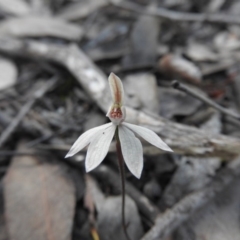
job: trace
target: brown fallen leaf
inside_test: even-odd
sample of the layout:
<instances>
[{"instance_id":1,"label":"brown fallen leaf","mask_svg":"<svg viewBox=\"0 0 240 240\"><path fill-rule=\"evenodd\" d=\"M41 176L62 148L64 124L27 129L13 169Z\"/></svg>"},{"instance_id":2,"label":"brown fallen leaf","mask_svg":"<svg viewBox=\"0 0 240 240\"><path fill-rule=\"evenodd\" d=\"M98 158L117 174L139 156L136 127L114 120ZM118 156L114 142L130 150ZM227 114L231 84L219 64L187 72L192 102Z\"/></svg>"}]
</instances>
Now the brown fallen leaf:
<instances>
[{"instance_id":1,"label":"brown fallen leaf","mask_svg":"<svg viewBox=\"0 0 240 240\"><path fill-rule=\"evenodd\" d=\"M64 165L58 164L52 164L41 161L39 157L30 155L28 156L18 156L14 157L4 180L4 191L5 211L6 223L9 236L9 240L70 240L73 221L76 197L74 185L67 173L67 169ZM19 145L18 150L25 151L23 144Z\"/></svg>"},{"instance_id":2,"label":"brown fallen leaf","mask_svg":"<svg viewBox=\"0 0 240 240\"><path fill-rule=\"evenodd\" d=\"M180 56L171 54L167 54L161 58L158 65L160 70L160 71L164 73L172 78L177 78L177 80L181 79L193 84L199 84L201 81L202 74L197 66L191 62L185 59Z\"/></svg>"}]
</instances>

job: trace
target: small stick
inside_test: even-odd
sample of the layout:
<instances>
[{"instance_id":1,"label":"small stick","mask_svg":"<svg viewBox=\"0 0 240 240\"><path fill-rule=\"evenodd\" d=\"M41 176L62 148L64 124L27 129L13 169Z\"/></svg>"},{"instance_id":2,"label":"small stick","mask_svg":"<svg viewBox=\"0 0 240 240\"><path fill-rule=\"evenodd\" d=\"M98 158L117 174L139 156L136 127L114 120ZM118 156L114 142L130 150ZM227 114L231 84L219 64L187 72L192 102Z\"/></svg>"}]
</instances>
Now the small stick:
<instances>
[{"instance_id":1,"label":"small stick","mask_svg":"<svg viewBox=\"0 0 240 240\"><path fill-rule=\"evenodd\" d=\"M8 126L3 132L0 137L0 148L5 143L14 131L21 121L30 110L37 99L42 97L55 83L57 79L54 77L45 84L39 89L37 89L33 95L32 99L31 99L24 105L23 106L17 116L11 122Z\"/></svg>"},{"instance_id":2,"label":"small stick","mask_svg":"<svg viewBox=\"0 0 240 240\"><path fill-rule=\"evenodd\" d=\"M127 229L127 225L125 219L125 179L124 166L124 162L121 147L118 135L118 131L117 129L116 136L116 147L118 160L120 175L121 179L122 191L122 226L124 231L125 237L126 235L127 240L131 240L131 239L128 234Z\"/></svg>"},{"instance_id":3,"label":"small stick","mask_svg":"<svg viewBox=\"0 0 240 240\"><path fill-rule=\"evenodd\" d=\"M189 87L188 87L183 84L182 84L176 80L172 82L173 89L174 88L180 90L196 98L210 106L214 108L225 115L227 115L236 119L239 121L240 121L240 115L239 115L236 113L232 112L216 103L210 99L206 97L205 96L198 93Z\"/></svg>"}]
</instances>

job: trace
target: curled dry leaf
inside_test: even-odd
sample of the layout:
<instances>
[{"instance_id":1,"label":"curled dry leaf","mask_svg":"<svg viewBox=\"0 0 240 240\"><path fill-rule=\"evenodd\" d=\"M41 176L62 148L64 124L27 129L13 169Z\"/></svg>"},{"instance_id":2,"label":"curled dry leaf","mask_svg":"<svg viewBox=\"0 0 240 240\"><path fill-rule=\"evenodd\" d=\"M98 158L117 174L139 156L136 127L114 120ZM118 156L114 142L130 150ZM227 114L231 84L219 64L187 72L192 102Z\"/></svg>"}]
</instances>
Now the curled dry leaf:
<instances>
[{"instance_id":1,"label":"curled dry leaf","mask_svg":"<svg viewBox=\"0 0 240 240\"><path fill-rule=\"evenodd\" d=\"M32 239L37 240L67 240L71 239L71 234L73 222L76 197L75 194L75 189L72 181L67 174L67 169L65 166L58 164L51 164L41 161L36 157L32 155L27 156L20 156L14 157L4 180L4 190L5 212L9 236L9 240L15 239L22 240ZM21 144L18 150L23 151L27 151Z\"/></svg>"},{"instance_id":2,"label":"curled dry leaf","mask_svg":"<svg viewBox=\"0 0 240 240\"><path fill-rule=\"evenodd\" d=\"M194 64L178 55L168 54L166 55L160 59L159 63L159 67L160 71L173 78L181 79L193 84L199 84L201 81L202 75L198 67Z\"/></svg>"}]
</instances>

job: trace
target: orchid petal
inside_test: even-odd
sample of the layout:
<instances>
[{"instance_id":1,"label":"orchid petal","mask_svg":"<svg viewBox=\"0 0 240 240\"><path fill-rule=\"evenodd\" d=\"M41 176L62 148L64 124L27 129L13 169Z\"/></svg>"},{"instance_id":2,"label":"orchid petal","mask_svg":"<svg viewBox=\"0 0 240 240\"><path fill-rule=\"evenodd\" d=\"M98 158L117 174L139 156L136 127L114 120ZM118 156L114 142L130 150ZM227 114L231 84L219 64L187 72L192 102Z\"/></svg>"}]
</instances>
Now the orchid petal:
<instances>
[{"instance_id":1,"label":"orchid petal","mask_svg":"<svg viewBox=\"0 0 240 240\"><path fill-rule=\"evenodd\" d=\"M80 136L75 142L65 157L66 158L70 157L74 155L88 145L91 141L95 134L97 134L97 132L107 128L113 123L108 123L103 125L102 125L98 127L93 128L87 131Z\"/></svg>"},{"instance_id":2,"label":"orchid petal","mask_svg":"<svg viewBox=\"0 0 240 240\"><path fill-rule=\"evenodd\" d=\"M100 130L91 142L88 149L87 153L86 160L85 164L86 172L88 172L92 170L98 166L103 160L107 154L108 151L116 129L116 125L115 125L111 123L111 126L107 128Z\"/></svg>"},{"instance_id":3,"label":"orchid petal","mask_svg":"<svg viewBox=\"0 0 240 240\"><path fill-rule=\"evenodd\" d=\"M148 129L143 127L128 123L125 123L125 122L121 124L123 125L130 129L144 139L151 144L163 150L173 152L171 148L164 142L161 139L156 133L151 130Z\"/></svg>"},{"instance_id":4,"label":"orchid petal","mask_svg":"<svg viewBox=\"0 0 240 240\"><path fill-rule=\"evenodd\" d=\"M143 152L142 145L139 139L136 138L132 131L131 131L126 127L120 125L119 128L119 137L122 151L123 157L128 168L132 174L138 178L140 178L142 172L143 166Z\"/></svg>"},{"instance_id":5,"label":"orchid petal","mask_svg":"<svg viewBox=\"0 0 240 240\"><path fill-rule=\"evenodd\" d=\"M122 83L119 77L118 77L113 73L111 73L108 79L109 81L110 88L112 97L113 98L113 102L116 104L120 104L121 105L123 101L124 95L124 91Z\"/></svg>"}]
</instances>

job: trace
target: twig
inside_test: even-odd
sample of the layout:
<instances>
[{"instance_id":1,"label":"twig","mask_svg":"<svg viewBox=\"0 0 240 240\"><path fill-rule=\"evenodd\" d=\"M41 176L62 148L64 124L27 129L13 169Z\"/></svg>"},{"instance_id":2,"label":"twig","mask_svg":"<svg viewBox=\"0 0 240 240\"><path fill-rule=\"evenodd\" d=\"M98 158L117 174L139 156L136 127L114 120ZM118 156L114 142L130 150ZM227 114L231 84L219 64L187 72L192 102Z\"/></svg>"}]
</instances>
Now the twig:
<instances>
[{"instance_id":1,"label":"twig","mask_svg":"<svg viewBox=\"0 0 240 240\"><path fill-rule=\"evenodd\" d=\"M106 75L74 44L68 45L62 45L31 41L18 40L9 38L4 38L0 37L0 52L17 56L26 57L33 59L46 60L60 64L69 70L69 71L77 80L89 95L104 112L108 112L109 102L111 98ZM234 156L240 154L240 140L236 138L226 136L219 134L212 134L196 128L175 123L155 115L150 115L143 112L131 108L127 108L127 121L139 124L149 128L153 130L162 137L169 146L173 149L175 153L206 156L204 155L218 156L226 160L230 160Z\"/></svg>"},{"instance_id":2,"label":"twig","mask_svg":"<svg viewBox=\"0 0 240 240\"><path fill-rule=\"evenodd\" d=\"M218 23L223 24L221 23L230 24L240 24L240 20L239 16L229 15L225 14L201 13L194 13L180 12L169 10L162 8L145 8L141 6L138 4L131 2L121 1L119 2L112 0L111 3L116 6L124 9L142 14L144 14L154 16L173 21L196 22L203 22Z\"/></svg>"},{"instance_id":3,"label":"twig","mask_svg":"<svg viewBox=\"0 0 240 240\"><path fill-rule=\"evenodd\" d=\"M39 89L37 89L30 100L24 105L23 106L17 116L11 122L5 130L6 131L3 131L0 137L0 147L7 141L10 136L14 131L24 117L29 111L30 110L37 99L42 97L55 83L57 79L54 77L45 84Z\"/></svg>"},{"instance_id":4,"label":"twig","mask_svg":"<svg viewBox=\"0 0 240 240\"><path fill-rule=\"evenodd\" d=\"M155 224L143 237L141 240L160 240L165 238L172 232L181 224L194 214L198 209L202 207L212 199L219 193L223 191L235 178L240 176L240 156L237 159L229 163L223 170L219 172L211 183L205 188L194 193L188 195L184 198L172 208L157 217Z\"/></svg>"},{"instance_id":5,"label":"twig","mask_svg":"<svg viewBox=\"0 0 240 240\"><path fill-rule=\"evenodd\" d=\"M158 208L151 203L148 198L144 196L141 192L136 189L133 185L126 181L126 193L134 200L137 205L139 210L150 223L151 224L153 224L159 212ZM108 167L104 165L101 165L90 174L92 174L97 178L102 180L106 182L110 185L111 185L116 191L117 189L120 193L121 185L118 180L117 182L116 179L118 178L118 174L114 171Z\"/></svg>"},{"instance_id":6,"label":"twig","mask_svg":"<svg viewBox=\"0 0 240 240\"><path fill-rule=\"evenodd\" d=\"M189 87L186 86L175 80L175 81L172 82L172 86L177 89L182 91L192 96L193 97L198 99L203 102L219 111L225 115L231 116L232 117L240 121L240 115L239 115L236 113L232 112L216 103L210 99L205 96L200 94Z\"/></svg>"}]
</instances>

